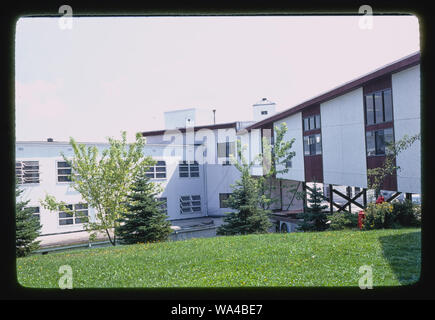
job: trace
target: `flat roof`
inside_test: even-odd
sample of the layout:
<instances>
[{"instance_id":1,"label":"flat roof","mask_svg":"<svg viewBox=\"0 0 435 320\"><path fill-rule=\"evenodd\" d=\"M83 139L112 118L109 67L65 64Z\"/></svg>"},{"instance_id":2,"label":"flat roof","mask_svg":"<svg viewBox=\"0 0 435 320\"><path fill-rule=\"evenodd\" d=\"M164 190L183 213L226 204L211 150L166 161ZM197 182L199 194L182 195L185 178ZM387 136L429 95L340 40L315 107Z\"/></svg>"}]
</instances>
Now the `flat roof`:
<instances>
[{"instance_id":1,"label":"flat roof","mask_svg":"<svg viewBox=\"0 0 435 320\"><path fill-rule=\"evenodd\" d=\"M316 104L322 103L349 92L357 88L362 86L370 81L380 77L407 69L420 63L420 51L407 56L401 59L386 65L371 72L356 79L349 81L342 85L297 105L253 124L245 128L248 131L252 129L260 128L264 125L269 124L299 112L306 108Z\"/></svg>"},{"instance_id":2,"label":"flat roof","mask_svg":"<svg viewBox=\"0 0 435 320\"><path fill-rule=\"evenodd\" d=\"M236 128L238 123L237 121L235 122L216 124L207 125L195 126L193 127L194 131L197 131L203 129L209 129L214 130L212 129L232 128ZM175 129L158 130L141 132L142 136L149 136L162 135L165 133L171 133L171 132L175 133L180 131L185 133L186 129L187 128L173 128Z\"/></svg>"}]
</instances>

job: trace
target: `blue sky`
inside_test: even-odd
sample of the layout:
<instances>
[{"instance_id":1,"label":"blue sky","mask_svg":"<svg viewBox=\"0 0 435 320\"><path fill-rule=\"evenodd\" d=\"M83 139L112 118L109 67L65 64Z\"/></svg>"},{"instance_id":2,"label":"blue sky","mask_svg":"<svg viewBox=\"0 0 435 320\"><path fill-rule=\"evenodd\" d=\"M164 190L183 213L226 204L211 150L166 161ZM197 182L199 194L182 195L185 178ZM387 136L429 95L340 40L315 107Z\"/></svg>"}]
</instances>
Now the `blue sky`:
<instances>
[{"instance_id":1,"label":"blue sky","mask_svg":"<svg viewBox=\"0 0 435 320\"><path fill-rule=\"evenodd\" d=\"M164 129L163 112L192 107L209 110L216 109L217 123L241 120L252 120L252 105L264 97L277 103L277 111L281 111L350 80L412 53L420 50L418 18L411 16L374 16L372 29L360 29L358 16L293 17L196 17L74 18L72 29L60 29L58 18L22 18L17 21L15 66L16 78L16 140L46 140L49 136L59 141L67 141L71 136L80 141L104 141L107 136L119 136L120 130L126 130L130 139L139 131Z\"/></svg>"}]
</instances>

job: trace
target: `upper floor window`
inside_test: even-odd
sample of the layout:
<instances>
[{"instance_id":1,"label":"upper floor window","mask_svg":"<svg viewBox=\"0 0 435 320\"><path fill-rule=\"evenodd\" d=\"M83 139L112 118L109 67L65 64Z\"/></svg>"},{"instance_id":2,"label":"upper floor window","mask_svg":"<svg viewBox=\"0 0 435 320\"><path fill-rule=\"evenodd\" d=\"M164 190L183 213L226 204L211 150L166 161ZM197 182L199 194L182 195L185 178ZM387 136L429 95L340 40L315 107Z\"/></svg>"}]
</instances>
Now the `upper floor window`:
<instances>
[{"instance_id":1,"label":"upper floor window","mask_svg":"<svg viewBox=\"0 0 435 320\"><path fill-rule=\"evenodd\" d=\"M166 178L166 162L164 161L156 161L158 162L154 165L147 168L146 176L151 179L162 179Z\"/></svg>"},{"instance_id":2,"label":"upper floor window","mask_svg":"<svg viewBox=\"0 0 435 320\"><path fill-rule=\"evenodd\" d=\"M321 135L319 134L313 134L315 135L304 136L304 155L307 156L314 155L318 155L322 153L321 142Z\"/></svg>"},{"instance_id":3,"label":"upper floor window","mask_svg":"<svg viewBox=\"0 0 435 320\"><path fill-rule=\"evenodd\" d=\"M366 95L365 96L365 106L366 124L368 125L386 122L389 122L393 120L393 110L391 89L387 89L379 91Z\"/></svg>"},{"instance_id":4,"label":"upper floor window","mask_svg":"<svg viewBox=\"0 0 435 320\"><path fill-rule=\"evenodd\" d=\"M224 159L222 163L224 164L222 165L230 165L230 155L235 156L235 142L225 142L221 143L217 143L217 151L218 159Z\"/></svg>"},{"instance_id":5,"label":"upper floor window","mask_svg":"<svg viewBox=\"0 0 435 320\"><path fill-rule=\"evenodd\" d=\"M261 111L261 115L267 115L268 113L268 111Z\"/></svg>"},{"instance_id":6,"label":"upper floor window","mask_svg":"<svg viewBox=\"0 0 435 320\"><path fill-rule=\"evenodd\" d=\"M303 130L306 131L317 129L318 129L321 127L320 114L316 114L318 115L314 115L307 117L306 116L303 120Z\"/></svg>"},{"instance_id":7,"label":"upper floor window","mask_svg":"<svg viewBox=\"0 0 435 320\"><path fill-rule=\"evenodd\" d=\"M180 199L180 212L181 214L186 213L200 212L201 210L201 200L200 195L191 195L187 196L181 196Z\"/></svg>"},{"instance_id":8,"label":"upper floor window","mask_svg":"<svg viewBox=\"0 0 435 320\"><path fill-rule=\"evenodd\" d=\"M71 176L72 170L71 165L69 162L65 161L58 161L56 162L57 174L57 181L60 182L70 182L71 180Z\"/></svg>"},{"instance_id":9,"label":"upper floor window","mask_svg":"<svg viewBox=\"0 0 435 320\"><path fill-rule=\"evenodd\" d=\"M179 176L182 177L199 177L199 165L197 161L180 161L179 166Z\"/></svg>"},{"instance_id":10,"label":"upper floor window","mask_svg":"<svg viewBox=\"0 0 435 320\"><path fill-rule=\"evenodd\" d=\"M393 131L392 127L387 129L375 130L366 132L366 138L367 156L384 155L386 154L388 149L386 148L388 144L394 141L393 135Z\"/></svg>"},{"instance_id":11,"label":"upper floor window","mask_svg":"<svg viewBox=\"0 0 435 320\"><path fill-rule=\"evenodd\" d=\"M16 176L18 179L18 183L21 184L40 183L39 161L17 161L16 164Z\"/></svg>"},{"instance_id":12,"label":"upper floor window","mask_svg":"<svg viewBox=\"0 0 435 320\"><path fill-rule=\"evenodd\" d=\"M74 212L59 212L58 216L59 218L59 224L60 226L67 225L82 224L86 222L88 222L88 208L87 204L86 204L80 203L82 204L72 204L65 206L70 210Z\"/></svg>"}]
</instances>

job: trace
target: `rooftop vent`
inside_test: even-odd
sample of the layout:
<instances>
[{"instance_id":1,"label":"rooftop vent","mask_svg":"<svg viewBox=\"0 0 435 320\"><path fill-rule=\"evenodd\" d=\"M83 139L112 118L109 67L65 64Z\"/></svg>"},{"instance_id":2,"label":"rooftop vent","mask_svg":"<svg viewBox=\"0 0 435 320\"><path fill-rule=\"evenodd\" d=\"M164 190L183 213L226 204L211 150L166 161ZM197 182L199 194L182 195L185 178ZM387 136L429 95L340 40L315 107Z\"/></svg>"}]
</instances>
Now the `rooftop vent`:
<instances>
[{"instance_id":1,"label":"rooftop vent","mask_svg":"<svg viewBox=\"0 0 435 320\"><path fill-rule=\"evenodd\" d=\"M53 138L47 138L47 142L53 142Z\"/></svg>"}]
</instances>

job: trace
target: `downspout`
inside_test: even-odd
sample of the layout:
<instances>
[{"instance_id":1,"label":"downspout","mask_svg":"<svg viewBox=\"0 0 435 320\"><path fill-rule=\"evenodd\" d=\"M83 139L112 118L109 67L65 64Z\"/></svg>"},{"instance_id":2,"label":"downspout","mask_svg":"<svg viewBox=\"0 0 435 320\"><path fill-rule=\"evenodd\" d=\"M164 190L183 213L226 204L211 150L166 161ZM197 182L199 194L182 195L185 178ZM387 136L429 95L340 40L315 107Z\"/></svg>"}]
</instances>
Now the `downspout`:
<instances>
[{"instance_id":1,"label":"downspout","mask_svg":"<svg viewBox=\"0 0 435 320\"><path fill-rule=\"evenodd\" d=\"M205 202L206 216L209 216L208 209L208 201L207 176L207 165L205 161L204 160L204 149L202 150L203 162L203 166L202 164L203 170L203 178L204 188Z\"/></svg>"}]
</instances>

